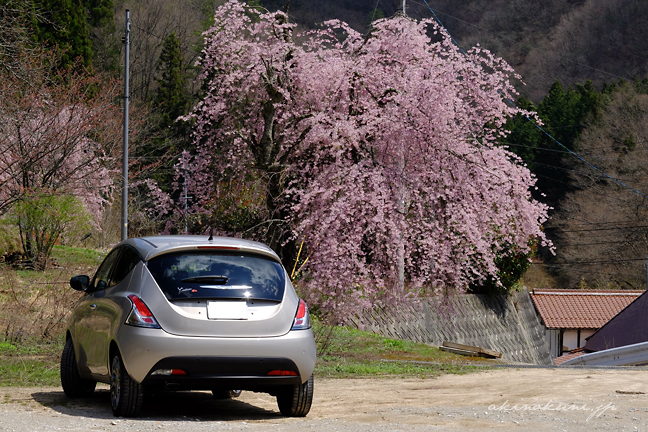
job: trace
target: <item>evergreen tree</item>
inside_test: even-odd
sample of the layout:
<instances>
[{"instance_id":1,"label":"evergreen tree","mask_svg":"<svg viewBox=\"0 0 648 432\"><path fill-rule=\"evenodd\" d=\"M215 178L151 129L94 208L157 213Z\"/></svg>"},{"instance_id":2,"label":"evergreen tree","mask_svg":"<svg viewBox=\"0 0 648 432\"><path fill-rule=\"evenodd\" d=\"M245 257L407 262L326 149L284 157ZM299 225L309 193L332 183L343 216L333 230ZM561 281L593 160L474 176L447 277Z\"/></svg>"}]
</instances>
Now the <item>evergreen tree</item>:
<instances>
[{"instance_id":1,"label":"evergreen tree","mask_svg":"<svg viewBox=\"0 0 648 432\"><path fill-rule=\"evenodd\" d=\"M37 15L33 13L32 25L36 42L56 47L61 54L60 65L64 67L69 66L78 58L82 58L84 66L89 66L94 58L92 36L92 29L113 25L113 0L32 0L32 9L40 13L41 19L36 19Z\"/></svg>"},{"instance_id":2,"label":"evergreen tree","mask_svg":"<svg viewBox=\"0 0 648 432\"><path fill-rule=\"evenodd\" d=\"M177 162L180 152L188 148L190 140L190 122L178 121L179 117L187 113L190 100L185 89L186 74L184 73L183 60L178 39L174 33L170 33L164 41L157 67L158 76L156 80L158 87L150 103L153 114L149 120L149 128L135 154L141 157L154 158L152 163L150 159L143 159L145 164L152 168L150 176L160 184L165 191L169 191L174 178L173 167Z\"/></svg>"},{"instance_id":3,"label":"evergreen tree","mask_svg":"<svg viewBox=\"0 0 648 432\"><path fill-rule=\"evenodd\" d=\"M76 58L81 57L85 65L89 65L92 59L92 46L89 36L89 32L85 17L85 9L80 0L33 0L34 8L42 11L46 20L33 22L37 42L56 46L61 54L61 65L66 66L71 64Z\"/></svg>"},{"instance_id":4,"label":"evergreen tree","mask_svg":"<svg viewBox=\"0 0 648 432\"><path fill-rule=\"evenodd\" d=\"M90 27L103 27L108 25L112 25L114 13L114 4L112 0L85 0L83 3L87 12L87 22Z\"/></svg>"},{"instance_id":5,"label":"evergreen tree","mask_svg":"<svg viewBox=\"0 0 648 432\"><path fill-rule=\"evenodd\" d=\"M117 32L114 14L114 5L112 0L85 0L84 3L87 13L86 17L90 32L90 39L92 43L92 56L93 66L99 70L105 71L117 75L122 74L122 69L120 59L121 50L123 45L121 39L123 32Z\"/></svg>"},{"instance_id":6,"label":"evergreen tree","mask_svg":"<svg viewBox=\"0 0 648 432\"><path fill-rule=\"evenodd\" d=\"M177 129L177 124L176 119L182 115L186 114L188 103L188 98L185 92L184 87L183 61L180 49L180 45L175 33L171 33L164 41L162 50L157 68L160 76L157 80L159 86L154 98L153 105L161 118L161 126L165 128Z\"/></svg>"},{"instance_id":7,"label":"evergreen tree","mask_svg":"<svg viewBox=\"0 0 648 432\"><path fill-rule=\"evenodd\" d=\"M534 174L538 177L536 197L554 208L571 189L569 178L570 160L574 157L568 154L569 150L574 150L575 141L583 130L585 121L590 116L597 117L600 107L600 93L595 91L591 81L566 90L559 81L555 81L547 95L537 107L538 116L542 123L542 131L524 115L519 115L507 122L507 129L512 132L506 139L505 144L525 161ZM522 98L518 101L517 106L528 111L537 111L532 103Z\"/></svg>"}]
</instances>

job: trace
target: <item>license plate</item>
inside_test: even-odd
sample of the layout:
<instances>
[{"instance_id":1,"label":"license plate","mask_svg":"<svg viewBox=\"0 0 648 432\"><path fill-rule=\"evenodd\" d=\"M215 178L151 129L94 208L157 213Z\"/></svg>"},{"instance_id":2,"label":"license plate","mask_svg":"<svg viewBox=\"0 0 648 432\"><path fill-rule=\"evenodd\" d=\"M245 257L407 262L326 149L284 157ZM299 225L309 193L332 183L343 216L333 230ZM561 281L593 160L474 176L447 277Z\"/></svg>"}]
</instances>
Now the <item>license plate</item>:
<instances>
[{"instance_id":1,"label":"license plate","mask_svg":"<svg viewBox=\"0 0 648 432\"><path fill-rule=\"evenodd\" d=\"M247 302L243 301L207 301L207 313L208 319L215 320L213 319L232 320L247 320L248 318Z\"/></svg>"}]
</instances>

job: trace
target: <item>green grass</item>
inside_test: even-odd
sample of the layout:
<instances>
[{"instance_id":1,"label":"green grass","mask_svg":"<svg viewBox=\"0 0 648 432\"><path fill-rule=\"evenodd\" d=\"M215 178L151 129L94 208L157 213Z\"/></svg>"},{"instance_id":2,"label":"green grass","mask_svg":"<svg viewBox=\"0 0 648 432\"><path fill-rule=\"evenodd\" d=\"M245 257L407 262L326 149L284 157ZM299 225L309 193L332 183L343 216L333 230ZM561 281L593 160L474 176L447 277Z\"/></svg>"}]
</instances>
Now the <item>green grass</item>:
<instances>
[{"instance_id":1,"label":"green grass","mask_svg":"<svg viewBox=\"0 0 648 432\"><path fill-rule=\"evenodd\" d=\"M51 361L18 357L0 357L0 386L5 387L11 386L15 387L38 386L56 386L60 385L59 366Z\"/></svg>"},{"instance_id":2,"label":"green grass","mask_svg":"<svg viewBox=\"0 0 648 432\"><path fill-rule=\"evenodd\" d=\"M60 337L47 341L35 338L27 338L19 342L7 342L9 341L0 342L0 362L5 358L11 357L20 358L31 358L36 357L54 361L58 361L64 345L63 334Z\"/></svg>"},{"instance_id":3,"label":"green grass","mask_svg":"<svg viewBox=\"0 0 648 432\"><path fill-rule=\"evenodd\" d=\"M17 353L17 347L7 342L0 342L0 355Z\"/></svg>"},{"instance_id":4,"label":"green grass","mask_svg":"<svg viewBox=\"0 0 648 432\"><path fill-rule=\"evenodd\" d=\"M0 387L15 386L60 386L59 366L60 358L64 343L60 337L59 340L46 342L41 340L26 339L19 343L0 342Z\"/></svg>"},{"instance_id":5,"label":"green grass","mask_svg":"<svg viewBox=\"0 0 648 432\"><path fill-rule=\"evenodd\" d=\"M480 370L495 363L482 358L468 358L445 352L429 345L410 341L392 339L355 329L343 327L325 327L316 325L315 330L319 347L318 362L316 366L315 375L320 377L349 378L390 376L417 377L433 377L445 373L465 373Z\"/></svg>"},{"instance_id":6,"label":"green grass","mask_svg":"<svg viewBox=\"0 0 648 432\"><path fill-rule=\"evenodd\" d=\"M84 274L93 275L105 253L97 250L65 246L54 246L51 257L55 261L55 266L44 271L38 271L22 269L14 269L9 266L3 266L0 263L0 293L5 292L15 287L17 281L24 286L32 285L35 287L49 283L67 283L72 276L79 274Z\"/></svg>"},{"instance_id":7,"label":"green grass","mask_svg":"<svg viewBox=\"0 0 648 432\"><path fill-rule=\"evenodd\" d=\"M76 247L62 246L54 246L52 253L52 257L63 267L88 267L88 266L96 268L100 263L100 261L104 254L104 252L92 249L88 249Z\"/></svg>"}]
</instances>

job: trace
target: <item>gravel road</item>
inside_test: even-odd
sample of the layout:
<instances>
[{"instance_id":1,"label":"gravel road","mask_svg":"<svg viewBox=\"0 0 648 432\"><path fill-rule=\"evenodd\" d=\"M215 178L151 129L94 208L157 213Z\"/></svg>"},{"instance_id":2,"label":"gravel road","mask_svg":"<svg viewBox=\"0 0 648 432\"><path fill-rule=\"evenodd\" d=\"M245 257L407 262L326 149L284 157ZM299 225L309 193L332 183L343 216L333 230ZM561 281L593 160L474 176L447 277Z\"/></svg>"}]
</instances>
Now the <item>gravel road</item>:
<instances>
[{"instance_id":1,"label":"gravel road","mask_svg":"<svg viewBox=\"0 0 648 432\"><path fill-rule=\"evenodd\" d=\"M60 388L0 388L0 431L208 431L491 431L575 431L648 430L648 376L646 371L635 370L560 369L500 369L462 375L446 375L432 379L381 378L377 379L320 379L315 381L315 397L311 413L303 419L283 418L278 411L273 397L244 391L239 399L224 401L214 400L208 392L186 392L155 395L146 400L142 415L136 419L114 418L110 409L108 388L100 386L93 397L81 401L67 399Z\"/></svg>"}]
</instances>

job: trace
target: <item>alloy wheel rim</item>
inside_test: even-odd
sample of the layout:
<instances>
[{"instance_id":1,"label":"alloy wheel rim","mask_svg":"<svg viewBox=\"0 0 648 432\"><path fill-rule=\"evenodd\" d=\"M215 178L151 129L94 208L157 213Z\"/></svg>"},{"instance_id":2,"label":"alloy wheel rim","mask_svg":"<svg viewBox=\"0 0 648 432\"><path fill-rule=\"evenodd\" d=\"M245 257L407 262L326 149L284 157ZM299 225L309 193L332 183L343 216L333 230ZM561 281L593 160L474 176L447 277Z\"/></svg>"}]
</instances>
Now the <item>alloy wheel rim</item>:
<instances>
[{"instance_id":1,"label":"alloy wheel rim","mask_svg":"<svg viewBox=\"0 0 648 432\"><path fill-rule=\"evenodd\" d=\"M116 409L118 406L120 398L120 391L121 375L120 360L116 355L113 360L111 370L110 387L111 401L113 409Z\"/></svg>"}]
</instances>

